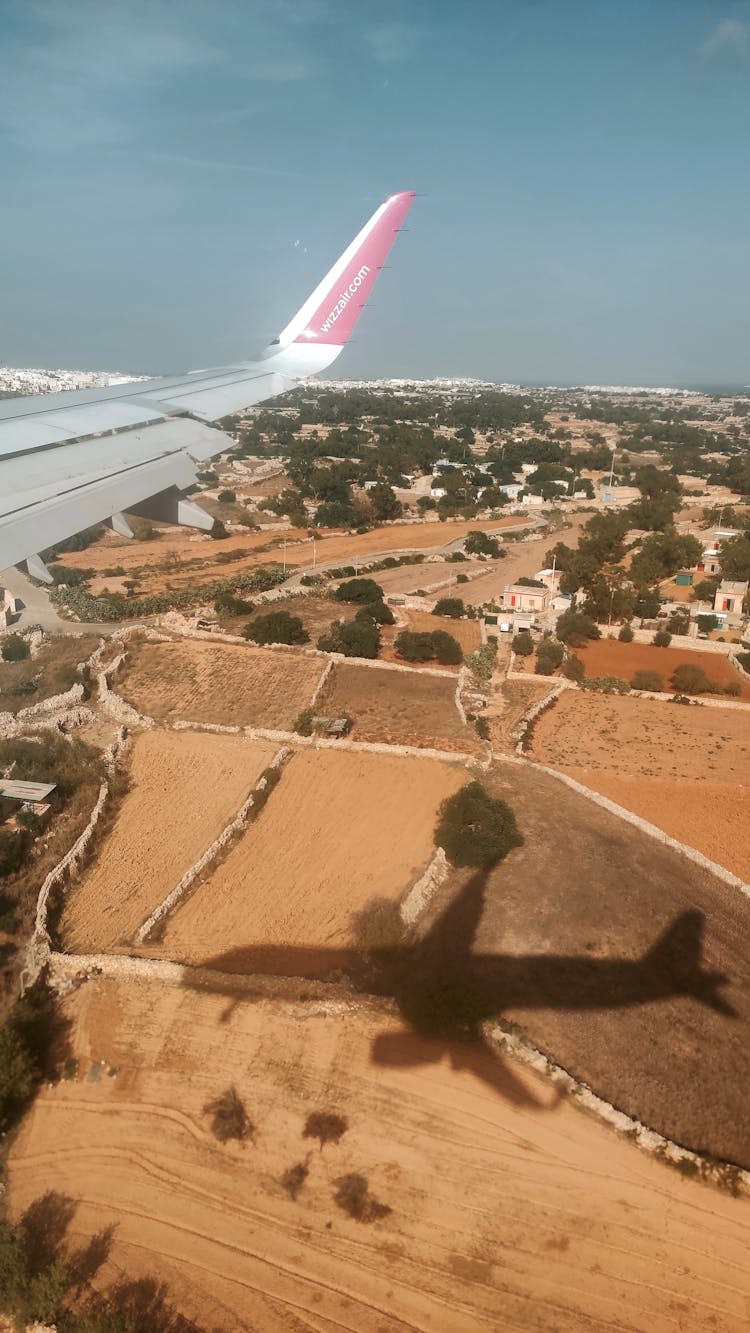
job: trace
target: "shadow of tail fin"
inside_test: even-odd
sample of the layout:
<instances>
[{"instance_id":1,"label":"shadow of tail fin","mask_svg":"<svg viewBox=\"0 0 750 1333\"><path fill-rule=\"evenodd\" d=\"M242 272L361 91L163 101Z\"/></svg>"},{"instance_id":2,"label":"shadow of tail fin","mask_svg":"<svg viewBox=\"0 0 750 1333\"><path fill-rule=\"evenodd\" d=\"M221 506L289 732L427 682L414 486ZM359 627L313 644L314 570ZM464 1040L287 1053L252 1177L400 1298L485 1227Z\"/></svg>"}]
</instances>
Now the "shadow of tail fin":
<instances>
[{"instance_id":1,"label":"shadow of tail fin","mask_svg":"<svg viewBox=\"0 0 750 1333\"><path fill-rule=\"evenodd\" d=\"M663 932L654 945L644 956L643 963L646 968L671 982L677 992L689 995L726 1016L736 1017L736 1011L717 991L729 981L725 974L702 970L704 917L700 911L689 911L682 914Z\"/></svg>"}]
</instances>

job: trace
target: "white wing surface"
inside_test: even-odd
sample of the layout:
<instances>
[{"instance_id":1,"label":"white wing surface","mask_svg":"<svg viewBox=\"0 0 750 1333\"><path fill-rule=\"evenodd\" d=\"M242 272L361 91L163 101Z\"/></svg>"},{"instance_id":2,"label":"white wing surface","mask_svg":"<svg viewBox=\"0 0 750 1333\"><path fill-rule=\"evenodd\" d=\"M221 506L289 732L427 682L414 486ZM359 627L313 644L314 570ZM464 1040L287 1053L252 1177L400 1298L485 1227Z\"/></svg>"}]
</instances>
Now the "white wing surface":
<instances>
[{"instance_id":1,"label":"white wing surface","mask_svg":"<svg viewBox=\"0 0 750 1333\"><path fill-rule=\"evenodd\" d=\"M128 533L122 511L136 511L210 530L212 519L183 496L196 481L196 472L205 459L234 447L235 441L211 424L242 409L284 393L310 375L326 369L344 347L414 197L413 191L390 196L378 209L287 326L258 359L226 367L81 391L0 400L0 570L30 559L36 575L47 575L37 553L96 522L112 518L119 531Z\"/></svg>"}]
</instances>

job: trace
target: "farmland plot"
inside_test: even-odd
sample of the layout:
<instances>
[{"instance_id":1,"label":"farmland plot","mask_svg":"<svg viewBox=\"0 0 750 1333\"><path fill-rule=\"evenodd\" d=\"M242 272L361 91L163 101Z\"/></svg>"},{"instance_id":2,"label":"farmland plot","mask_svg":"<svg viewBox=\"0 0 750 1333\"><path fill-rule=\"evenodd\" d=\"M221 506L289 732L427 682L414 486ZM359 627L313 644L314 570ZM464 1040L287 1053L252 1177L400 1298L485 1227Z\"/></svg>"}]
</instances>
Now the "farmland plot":
<instances>
[{"instance_id":1,"label":"farmland plot","mask_svg":"<svg viewBox=\"0 0 750 1333\"><path fill-rule=\"evenodd\" d=\"M124 676L117 686L124 698L140 711L161 721L189 720L226 725L246 725L289 730L298 715L308 704L322 671L323 659L298 653L255 648L247 645L185 640L175 643L139 643L130 645Z\"/></svg>"},{"instance_id":2,"label":"farmland plot","mask_svg":"<svg viewBox=\"0 0 750 1333\"><path fill-rule=\"evenodd\" d=\"M69 893L60 928L63 945L70 952L102 951L128 940L151 911L171 890L239 809L278 747L236 736L150 731L136 737L129 767L129 788L96 859Z\"/></svg>"}]
</instances>

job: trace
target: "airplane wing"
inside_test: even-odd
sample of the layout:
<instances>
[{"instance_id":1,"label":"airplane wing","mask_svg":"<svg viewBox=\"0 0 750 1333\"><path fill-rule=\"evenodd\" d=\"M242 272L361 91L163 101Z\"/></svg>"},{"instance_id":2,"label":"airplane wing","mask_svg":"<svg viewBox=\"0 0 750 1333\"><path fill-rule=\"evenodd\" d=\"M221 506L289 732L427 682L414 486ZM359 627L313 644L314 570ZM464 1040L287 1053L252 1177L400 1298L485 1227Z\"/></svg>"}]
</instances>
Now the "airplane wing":
<instances>
[{"instance_id":1,"label":"airplane wing","mask_svg":"<svg viewBox=\"0 0 750 1333\"><path fill-rule=\"evenodd\" d=\"M412 202L414 192L394 193L379 207L281 333L256 360L225 367L80 391L0 400L0 571L25 560L30 573L46 581L51 581L38 552L101 520L110 519L121 535L131 535L123 511L210 530L213 520L182 494L195 483L197 469L207 458L234 447L235 441L211 424L237 411L289 391L300 381L329 367L345 345Z\"/></svg>"}]
</instances>

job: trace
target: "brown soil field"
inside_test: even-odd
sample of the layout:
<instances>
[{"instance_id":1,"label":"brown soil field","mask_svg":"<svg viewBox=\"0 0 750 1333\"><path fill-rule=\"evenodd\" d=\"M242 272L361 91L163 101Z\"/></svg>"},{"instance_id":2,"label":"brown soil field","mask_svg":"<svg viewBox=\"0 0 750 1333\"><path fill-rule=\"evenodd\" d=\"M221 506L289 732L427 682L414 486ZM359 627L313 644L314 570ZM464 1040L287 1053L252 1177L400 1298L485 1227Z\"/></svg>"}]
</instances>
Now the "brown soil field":
<instances>
[{"instance_id":1,"label":"brown soil field","mask_svg":"<svg viewBox=\"0 0 750 1333\"><path fill-rule=\"evenodd\" d=\"M277 1003L231 1001L219 994L99 978L85 984L62 1003L81 1071L77 1080L44 1086L13 1143L9 1163L9 1210L12 1218L50 1189L76 1203L67 1238L74 1247L112 1226L112 1249L97 1282L153 1275L168 1284L170 1298L185 1316L219 1333L340 1330L344 1333L465 1333L518 1330L730 1333L747 1327L750 1304L750 1205L680 1176L566 1103L555 1104L546 1085L523 1070L513 1074L529 1097L513 1098L500 1077L490 1086L480 1059L471 1066L422 1044L397 1066L372 1063L374 1043L398 1034L392 1019L373 1013L315 1013ZM233 1082L257 1128L252 1142L218 1144L202 1107ZM370 1225L352 1220L332 1202L336 1178L358 1172L390 1213ZM350 1126L339 1143L322 1150L301 1135L308 1115L322 1109L343 1114ZM310 1172L294 1202L279 1182L286 1170L305 1161Z\"/></svg>"},{"instance_id":2,"label":"brown soil field","mask_svg":"<svg viewBox=\"0 0 750 1333\"><path fill-rule=\"evenodd\" d=\"M65 564L74 568L93 568L97 573L108 567L123 566L131 577L138 570L140 595L187 587L231 576L253 566L282 560L282 538L286 537L286 562L289 567L312 568L313 556L312 544L303 531L291 529L282 532L275 529L261 532L234 535L217 542L206 536L179 530L160 533L155 539L145 542L105 535L85 551L66 553ZM506 516L493 521L472 521L408 523L382 527L366 533L322 534L316 541L317 565L332 562L348 563L399 550L440 548L461 538L474 527L492 533L509 526L518 526L519 518ZM98 593L105 586L114 587L115 579L102 578L92 581L92 589Z\"/></svg>"},{"instance_id":3,"label":"brown soil field","mask_svg":"<svg viewBox=\"0 0 750 1333\"><path fill-rule=\"evenodd\" d=\"M94 863L85 870L81 879L68 894L60 928L63 945L69 951L104 951L129 939L158 903L165 897L239 809L277 749L272 743L252 742L243 737L197 733L153 731L136 736L128 768L129 788Z\"/></svg>"},{"instance_id":4,"label":"brown soil field","mask_svg":"<svg viewBox=\"0 0 750 1333\"><path fill-rule=\"evenodd\" d=\"M720 687L740 683L741 689L740 698L750 700L750 680L743 678L722 653L696 651L676 646L675 639L668 648L658 648L650 644L622 643L615 639L602 639L575 650L584 664L586 677L617 676L630 682L636 671L643 670L658 671L663 677L666 692L671 690L671 678L678 665L689 664L701 668L708 679Z\"/></svg>"},{"instance_id":5,"label":"brown soil field","mask_svg":"<svg viewBox=\"0 0 750 1333\"><path fill-rule=\"evenodd\" d=\"M290 729L295 719L307 706L321 674L325 659L298 653L202 641L185 640L172 643L131 642L124 672L116 688L137 710L161 721L188 720L227 725L249 725L277 729Z\"/></svg>"},{"instance_id":6,"label":"brown soil field","mask_svg":"<svg viewBox=\"0 0 750 1333\"><path fill-rule=\"evenodd\" d=\"M750 786L704 780L691 782L649 777L617 775L594 769L567 766L562 770L582 783L644 818L681 842L696 849L750 883Z\"/></svg>"},{"instance_id":7,"label":"brown soil field","mask_svg":"<svg viewBox=\"0 0 750 1333\"><path fill-rule=\"evenodd\" d=\"M456 585L456 574L461 573L469 574L485 568L482 562L468 561L459 563L440 560L430 560L429 562L373 572L371 576L382 586L387 595L410 594L421 588L427 589L432 584L452 579L451 587L442 588L431 596L465 596L466 585Z\"/></svg>"},{"instance_id":8,"label":"brown soil field","mask_svg":"<svg viewBox=\"0 0 750 1333\"><path fill-rule=\"evenodd\" d=\"M425 924L436 923L452 900L453 906L443 925L448 960L463 947L482 956L492 978L492 1008L520 1026L534 1043L609 1102L681 1144L746 1167L750 1166L750 1123L746 1107L750 1057L750 900L689 860L529 764L500 763L482 780L492 793L510 802L526 842L486 877L457 871L434 896Z\"/></svg>"},{"instance_id":9,"label":"brown soil field","mask_svg":"<svg viewBox=\"0 0 750 1333\"><path fill-rule=\"evenodd\" d=\"M541 715L535 725L530 757L556 767L574 766L624 776L689 780L701 783L735 783L750 786L750 710L683 706L639 697L603 696L566 689L551 709Z\"/></svg>"},{"instance_id":10,"label":"brown soil field","mask_svg":"<svg viewBox=\"0 0 750 1333\"><path fill-rule=\"evenodd\" d=\"M352 739L373 741L474 753L479 746L473 728L464 726L455 705L455 679L420 670L407 672L336 663L316 706L322 713L332 715L348 714L353 720Z\"/></svg>"},{"instance_id":11,"label":"brown soil field","mask_svg":"<svg viewBox=\"0 0 750 1333\"><path fill-rule=\"evenodd\" d=\"M252 948L265 945L338 946L352 944L352 916L375 898L399 899L427 865L434 851L433 837L439 804L466 782L466 771L458 764L386 755L306 750L297 753L285 767L281 781L260 816L205 883L169 921L160 953L183 961L202 963L233 953L231 964L224 962L221 970L253 971Z\"/></svg>"}]
</instances>

